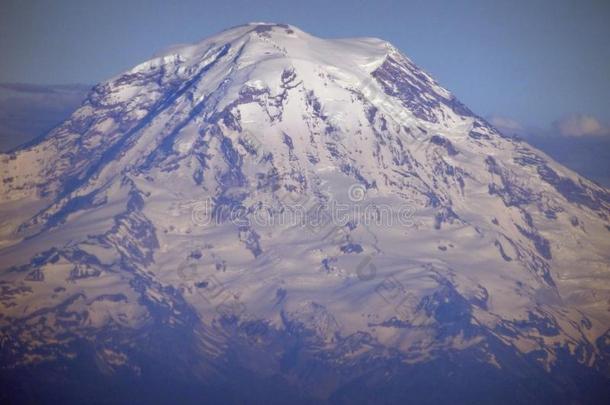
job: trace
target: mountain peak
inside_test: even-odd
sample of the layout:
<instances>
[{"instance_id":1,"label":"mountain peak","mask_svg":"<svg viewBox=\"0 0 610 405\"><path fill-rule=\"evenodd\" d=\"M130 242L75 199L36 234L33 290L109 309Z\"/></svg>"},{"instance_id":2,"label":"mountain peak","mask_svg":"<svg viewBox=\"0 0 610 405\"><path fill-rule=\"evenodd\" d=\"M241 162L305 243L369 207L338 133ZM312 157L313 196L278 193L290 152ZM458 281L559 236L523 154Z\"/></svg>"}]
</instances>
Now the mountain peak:
<instances>
[{"instance_id":1,"label":"mountain peak","mask_svg":"<svg viewBox=\"0 0 610 405\"><path fill-rule=\"evenodd\" d=\"M211 47L227 46L235 50L245 48L251 50L249 57L261 60L275 57L298 58L315 61L321 58L321 62L331 63L348 62L353 63L358 54L366 55L369 60L373 55L377 61L388 55L400 53L391 44L376 38L324 39L313 36L294 26L284 24L262 23L251 23L231 28L193 44L172 46L156 54L153 59L137 66L136 70L168 62L183 61L195 61L205 56Z\"/></svg>"}]
</instances>

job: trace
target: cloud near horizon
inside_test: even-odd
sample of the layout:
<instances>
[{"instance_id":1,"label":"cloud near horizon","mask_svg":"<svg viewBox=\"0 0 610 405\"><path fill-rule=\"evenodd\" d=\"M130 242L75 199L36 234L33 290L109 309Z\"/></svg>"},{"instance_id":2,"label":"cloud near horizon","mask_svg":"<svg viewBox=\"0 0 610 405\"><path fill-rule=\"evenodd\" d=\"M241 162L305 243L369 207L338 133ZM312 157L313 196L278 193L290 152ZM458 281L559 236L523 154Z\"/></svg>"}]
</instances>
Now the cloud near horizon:
<instances>
[{"instance_id":1,"label":"cloud near horizon","mask_svg":"<svg viewBox=\"0 0 610 405\"><path fill-rule=\"evenodd\" d=\"M590 115L580 114L572 114L556 121L552 124L552 128L562 136L571 137L594 136L606 136L610 135L610 126L606 125L598 120L598 119Z\"/></svg>"},{"instance_id":2,"label":"cloud near horizon","mask_svg":"<svg viewBox=\"0 0 610 405\"><path fill-rule=\"evenodd\" d=\"M42 85L14 83L12 84L0 83L0 151L6 151L45 133L68 117L83 101L91 86L87 85Z\"/></svg>"},{"instance_id":3,"label":"cloud near horizon","mask_svg":"<svg viewBox=\"0 0 610 405\"><path fill-rule=\"evenodd\" d=\"M509 135L519 135L528 137L533 136L550 136L573 137L599 137L610 136L610 126L604 123L592 115L584 114L569 114L551 123L550 127L546 128L540 128L527 126L514 119L500 115L492 115L486 118L491 124L503 133Z\"/></svg>"},{"instance_id":4,"label":"cloud near horizon","mask_svg":"<svg viewBox=\"0 0 610 405\"><path fill-rule=\"evenodd\" d=\"M497 115L493 115L488 117L488 121L495 127L503 133L510 135L519 134L524 132L524 127L517 121L513 119L503 116Z\"/></svg>"}]
</instances>

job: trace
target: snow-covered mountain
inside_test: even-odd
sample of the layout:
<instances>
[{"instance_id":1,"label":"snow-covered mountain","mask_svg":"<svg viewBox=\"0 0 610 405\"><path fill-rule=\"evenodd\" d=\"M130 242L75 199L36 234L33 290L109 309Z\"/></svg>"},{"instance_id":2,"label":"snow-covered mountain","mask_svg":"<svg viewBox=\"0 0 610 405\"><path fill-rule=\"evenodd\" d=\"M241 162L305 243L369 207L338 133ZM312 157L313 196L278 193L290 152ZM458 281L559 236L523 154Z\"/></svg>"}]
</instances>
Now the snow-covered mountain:
<instances>
[{"instance_id":1,"label":"snow-covered mountain","mask_svg":"<svg viewBox=\"0 0 610 405\"><path fill-rule=\"evenodd\" d=\"M33 400L98 398L112 389L114 398L240 401L244 399L346 402L372 402L381 395L388 402L411 401L437 403L457 398L471 402L563 402L599 399L608 394L610 366L610 192L568 170L528 144L503 135L461 103L389 43L372 38L322 40L289 25L258 23L233 28L193 45L175 47L93 88L84 104L40 143L1 157L0 350L5 396Z\"/></svg>"}]
</instances>

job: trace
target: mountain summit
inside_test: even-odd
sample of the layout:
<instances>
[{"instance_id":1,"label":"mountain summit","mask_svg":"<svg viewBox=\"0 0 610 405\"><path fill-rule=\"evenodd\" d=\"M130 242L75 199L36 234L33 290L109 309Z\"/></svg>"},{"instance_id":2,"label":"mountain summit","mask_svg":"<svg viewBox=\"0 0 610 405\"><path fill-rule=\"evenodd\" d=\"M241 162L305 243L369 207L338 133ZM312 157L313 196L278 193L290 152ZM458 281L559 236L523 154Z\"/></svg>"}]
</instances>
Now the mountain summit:
<instances>
[{"instance_id":1,"label":"mountain summit","mask_svg":"<svg viewBox=\"0 0 610 405\"><path fill-rule=\"evenodd\" d=\"M568 170L523 141L504 136L461 103L389 43L372 38L322 40L289 25L258 23L233 28L193 45L175 47L93 88L83 105L39 143L0 157L0 264L0 352L5 394L20 398L79 400L111 388L118 398L172 399L179 388L182 402L264 400L370 402L382 395L389 402L439 403L457 397L469 402L566 402L598 399L608 391L610 364L610 192Z\"/></svg>"}]
</instances>

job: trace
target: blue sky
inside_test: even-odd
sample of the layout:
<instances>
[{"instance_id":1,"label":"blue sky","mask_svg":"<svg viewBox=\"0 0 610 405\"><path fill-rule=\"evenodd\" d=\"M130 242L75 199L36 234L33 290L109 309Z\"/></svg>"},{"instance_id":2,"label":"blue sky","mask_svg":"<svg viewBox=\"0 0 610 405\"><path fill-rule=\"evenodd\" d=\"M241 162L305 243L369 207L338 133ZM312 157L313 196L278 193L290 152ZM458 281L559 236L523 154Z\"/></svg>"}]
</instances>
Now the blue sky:
<instances>
[{"instance_id":1,"label":"blue sky","mask_svg":"<svg viewBox=\"0 0 610 405\"><path fill-rule=\"evenodd\" d=\"M29 1L1 0L0 8L0 82L57 83L97 83L148 58L157 51L172 44L193 42L228 27L252 21L286 22L321 37L377 36L392 42L478 113L484 116L499 115L509 117L526 126L562 128L555 121L570 115L572 119L585 116L608 123L610 116L610 1L483 1L253 1L218 0L214 1L95 1L81 0ZM602 123L601 134L608 128Z\"/></svg>"}]
</instances>

